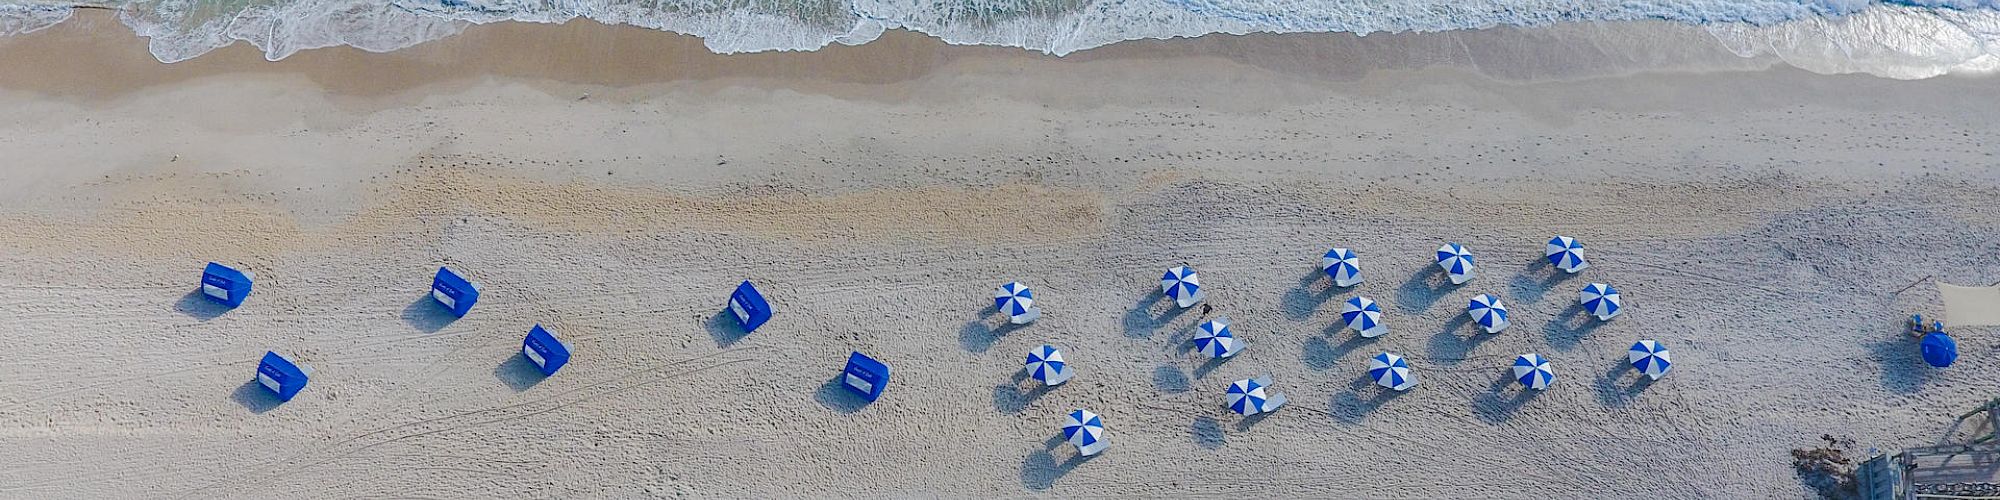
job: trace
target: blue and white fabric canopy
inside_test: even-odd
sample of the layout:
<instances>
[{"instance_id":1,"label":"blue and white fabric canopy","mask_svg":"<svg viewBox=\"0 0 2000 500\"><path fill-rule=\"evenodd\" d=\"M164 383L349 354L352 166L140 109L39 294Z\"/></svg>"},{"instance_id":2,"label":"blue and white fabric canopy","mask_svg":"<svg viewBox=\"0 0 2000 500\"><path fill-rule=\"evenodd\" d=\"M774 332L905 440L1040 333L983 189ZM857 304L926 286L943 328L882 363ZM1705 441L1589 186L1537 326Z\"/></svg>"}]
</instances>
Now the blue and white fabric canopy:
<instances>
[{"instance_id":1,"label":"blue and white fabric canopy","mask_svg":"<svg viewBox=\"0 0 2000 500\"><path fill-rule=\"evenodd\" d=\"M1555 377L1547 360L1535 353L1528 353L1517 357L1512 366L1513 374L1516 380L1528 388L1538 390L1545 390Z\"/></svg>"},{"instance_id":2,"label":"blue and white fabric canopy","mask_svg":"<svg viewBox=\"0 0 2000 500\"><path fill-rule=\"evenodd\" d=\"M1498 333L1509 326L1508 313L1506 306L1499 298L1489 294L1482 294L1471 299L1466 313L1488 333Z\"/></svg>"},{"instance_id":3,"label":"blue and white fabric canopy","mask_svg":"<svg viewBox=\"0 0 2000 500\"><path fill-rule=\"evenodd\" d=\"M1334 282L1337 287L1349 287L1361 283L1363 279L1359 267L1360 263L1355 253L1349 249L1343 248L1333 248L1324 255L1321 264L1322 269Z\"/></svg>"},{"instance_id":4,"label":"blue and white fabric canopy","mask_svg":"<svg viewBox=\"0 0 2000 500\"><path fill-rule=\"evenodd\" d=\"M1547 243L1546 250L1546 257L1552 265L1568 273L1576 273L1590 266L1582 253L1583 245L1573 238L1565 236L1556 236Z\"/></svg>"},{"instance_id":5,"label":"blue and white fabric canopy","mask_svg":"<svg viewBox=\"0 0 2000 500\"><path fill-rule=\"evenodd\" d=\"M1198 332L1193 340L1197 350L1214 358L1227 358L1235 355L1244 347L1244 343L1235 337L1230 328L1230 319L1225 316L1200 324Z\"/></svg>"},{"instance_id":6,"label":"blue and white fabric canopy","mask_svg":"<svg viewBox=\"0 0 2000 500\"><path fill-rule=\"evenodd\" d=\"M1108 445L1105 439L1105 430L1100 416L1086 409L1078 409L1069 414L1062 431L1066 441L1076 447L1080 455L1087 456L1094 455L1104 450Z\"/></svg>"},{"instance_id":7,"label":"blue and white fabric canopy","mask_svg":"<svg viewBox=\"0 0 2000 500\"><path fill-rule=\"evenodd\" d=\"M1633 367L1652 380L1656 380L1665 375L1671 368L1671 358L1669 350L1654 340L1641 340L1632 345L1628 353L1628 358Z\"/></svg>"},{"instance_id":8,"label":"blue and white fabric canopy","mask_svg":"<svg viewBox=\"0 0 2000 500\"><path fill-rule=\"evenodd\" d=\"M1341 315L1348 327L1357 331L1361 336L1370 338L1379 336L1387 333L1386 326L1381 323L1382 310L1376 302L1369 298L1362 296L1357 296L1346 301L1343 306Z\"/></svg>"},{"instance_id":9,"label":"blue and white fabric canopy","mask_svg":"<svg viewBox=\"0 0 2000 500\"><path fill-rule=\"evenodd\" d=\"M1950 366L1959 355L1955 341L1949 336L1943 332L1933 332L1925 336L1921 342L1920 349L1924 359L1930 366L1942 368Z\"/></svg>"},{"instance_id":10,"label":"blue and white fabric canopy","mask_svg":"<svg viewBox=\"0 0 2000 500\"><path fill-rule=\"evenodd\" d=\"M1012 324L1026 324L1039 318L1040 310L1034 307L1034 297L1031 289L1017 282L1010 282L999 287L994 294L995 304L997 309L1008 315Z\"/></svg>"},{"instance_id":11,"label":"blue and white fabric canopy","mask_svg":"<svg viewBox=\"0 0 2000 500\"><path fill-rule=\"evenodd\" d=\"M1600 320L1609 320L1622 312L1622 303L1620 293L1614 288L1609 285L1601 283L1589 283L1579 293L1579 302L1584 310L1588 313L1594 315Z\"/></svg>"},{"instance_id":12,"label":"blue and white fabric canopy","mask_svg":"<svg viewBox=\"0 0 2000 500\"><path fill-rule=\"evenodd\" d=\"M1186 266L1180 266L1168 270L1161 280L1161 286L1164 294L1174 299L1179 307L1184 308L1190 307L1201 300L1203 296L1196 271Z\"/></svg>"},{"instance_id":13,"label":"blue and white fabric canopy","mask_svg":"<svg viewBox=\"0 0 2000 500\"><path fill-rule=\"evenodd\" d=\"M1227 407L1235 413L1246 416L1277 410L1288 401L1284 395L1275 393L1269 390L1271 381L1267 375L1253 379L1238 380L1229 386L1226 393Z\"/></svg>"},{"instance_id":14,"label":"blue and white fabric canopy","mask_svg":"<svg viewBox=\"0 0 2000 500\"><path fill-rule=\"evenodd\" d=\"M1462 284L1474 277L1474 260L1472 254L1458 243L1446 243L1436 251L1436 262L1448 275L1453 284Z\"/></svg>"},{"instance_id":15,"label":"blue and white fabric canopy","mask_svg":"<svg viewBox=\"0 0 2000 500\"><path fill-rule=\"evenodd\" d=\"M1371 359L1369 373L1378 385L1398 391L1404 391L1416 385L1416 380L1411 373L1409 364L1400 356L1389 353L1381 353Z\"/></svg>"},{"instance_id":16,"label":"blue and white fabric canopy","mask_svg":"<svg viewBox=\"0 0 2000 500\"><path fill-rule=\"evenodd\" d=\"M1070 379L1073 373L1065 361L1061 351L1052 345L1042 345L1029 353L1026 359L1026 370L1031 377L1049 386L1059 385Z\"/></svg>"}]
</instances>

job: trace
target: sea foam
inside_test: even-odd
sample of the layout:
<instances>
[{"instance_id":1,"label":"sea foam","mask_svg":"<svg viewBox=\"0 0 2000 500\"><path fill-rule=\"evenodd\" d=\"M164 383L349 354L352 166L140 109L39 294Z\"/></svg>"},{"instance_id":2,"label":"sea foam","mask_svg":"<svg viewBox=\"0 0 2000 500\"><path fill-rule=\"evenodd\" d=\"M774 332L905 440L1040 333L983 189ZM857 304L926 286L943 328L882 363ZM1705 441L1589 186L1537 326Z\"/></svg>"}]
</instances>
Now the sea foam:
<instances>
[{"instance_id":1,"label":"sea foam","mask_svg":"<svg viewBox=\"0 0 2000 500\"><path fill-rule=\"evenodd\" d=\"M1507 26L1534 27L1587 22L1662 21L1701 27L1723 46L1743 57L1773 57L1798 67L1822 73L1866 73L1895 78L1922 78L1952 73L1992 72L2000 67L2000 0L1259 0L283 0L241 3L200 0L137 0L101 5L118 11L122 21L148 40L151 52L164 63L185 60L240 40L258 47L273 61L307 49L345 45L371 51L390 51L455 34L474 24L502 22L560 23L582 18L699 36L709 49L721 53L818 49L833 43L865 44L892 28L927 33L950 43L1017 47L1060 56L1125 40L1195 37L1209 34L1442 32ZM0 36L31 32L68 19L71 8L32 0L0 0Z\"/></svg>"}]
</instances>

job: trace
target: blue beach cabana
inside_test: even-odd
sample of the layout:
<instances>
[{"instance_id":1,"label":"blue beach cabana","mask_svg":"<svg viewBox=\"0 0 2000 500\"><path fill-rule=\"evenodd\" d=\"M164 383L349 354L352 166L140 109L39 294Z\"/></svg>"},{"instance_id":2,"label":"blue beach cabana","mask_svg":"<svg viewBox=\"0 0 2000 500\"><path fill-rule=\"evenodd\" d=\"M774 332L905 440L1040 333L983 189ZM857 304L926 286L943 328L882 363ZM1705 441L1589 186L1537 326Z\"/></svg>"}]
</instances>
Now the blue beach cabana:
<instances>
[{"instance_id":1,"label":"blue beach cabana","mask_svg":"<svg viewBox=\"0 0 2000 500\"><path fill-rule=\"evenodd\" d=\"M746 280L739 285L732 294L728 302L728 307L746 333L754 331L770 319L773 312L771 307L762 294L756 289L752 283Z\"/></svg>"},{"instance_id":2,"label":"blue beach cabana","mask_svg":"<svg viewBox=\"0 0 2000 500\"><path fill-rule=\"evenodd\" d=\"M890 378L890 367L885 364L859 352L852 352L844 369L843 384L849 389L859 394L868 401L876 401L883 392Z\"/></svg>"},{"instance_id":3,"label":"blue beach cabana","mask_svg":"<svg viewBox=\"0 0 2000 500\"><path fill-rule=\"evenodd\" d=\"M571 352L569 348L541 325L537 324L533 326L528 334L523 339L522 354L539 369L544 376L552 376L571 359Z\"/></svg>"},{"instance_id":4,"label":"blue beach cabana","mask_svg":"<svg viewBox=\"0 0 2000 500\"><path fill-rule=\"evenodd\" d=\"M201 280L201 289L204 295L225 305L232 308L240 306L252 289L252 274L210 261L205 267Z\"/></svg>"},{"instance_id":5,"label":"blue beach cabana","mask_svg":"<svg viewBox=\"0 0 2000 500\"><path fill-rule=\"evenodd\" d=\"M280 401L290 401L307 385L311 370L298 364L293 359L268 350L261 360L257 370L256 379L260 385L271 391Z\"/></svg>"},{"instance_id":6,"label":"blue beach cabana","mask_svg":"<svg viewBox=\"0 0 2000 500\"><path fill-rule=\"evenodd\" d=\"M432 298L456 316L461 317L466 315L479 298L479 294L476 285L449 268L441 266L437 271L434 277L431 293Z\"/></svg>"}]
</instances>

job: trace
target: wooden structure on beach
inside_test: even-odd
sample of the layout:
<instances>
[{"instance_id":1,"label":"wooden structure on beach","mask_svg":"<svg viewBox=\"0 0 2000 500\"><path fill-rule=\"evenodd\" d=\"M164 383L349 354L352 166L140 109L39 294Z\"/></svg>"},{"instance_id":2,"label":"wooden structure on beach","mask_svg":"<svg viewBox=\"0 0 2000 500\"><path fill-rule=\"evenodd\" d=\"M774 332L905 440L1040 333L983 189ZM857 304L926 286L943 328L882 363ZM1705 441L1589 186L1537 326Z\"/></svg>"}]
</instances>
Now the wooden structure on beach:
<instances>
[{"instance_id":1,"label":"wooden structure on beach","mask_svg":"<svg viewBox=\"0 0 2000 500\"><path fill-rule=\"evenodd\" d=\"M1860 498L1871 500L1913 500L1917 499L1958 500L2000 500L2000 439L2000 398L1996 398L1958 417L1952 428L1954 435L1970 423L1973 434L1962 443L1947 444L1907 449L1892 456L1878 454L1863 462L1855 471L1856 487Z\"/></svg>"}]
</instances>

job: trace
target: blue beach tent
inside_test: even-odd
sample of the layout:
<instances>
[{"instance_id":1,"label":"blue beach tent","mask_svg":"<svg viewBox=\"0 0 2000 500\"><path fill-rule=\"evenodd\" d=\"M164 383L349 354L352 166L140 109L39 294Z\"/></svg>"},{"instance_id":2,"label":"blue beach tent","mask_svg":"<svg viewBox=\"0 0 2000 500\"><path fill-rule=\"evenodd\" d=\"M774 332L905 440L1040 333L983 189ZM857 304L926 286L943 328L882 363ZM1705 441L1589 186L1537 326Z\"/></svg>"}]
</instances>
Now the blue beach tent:
<instances>
[{"instance_id":1,"label":"blue beach tent","mask_svg":"<svg viewBox=\"0 0 2000 500\"><path fill-rule=\"evenodd\" d=\"M213 262L209 262L204 269L201 281L201 287L203 294L232 308L240 306L252 289L252 274Z\"/></svg>"},{"instance_id":2,"label":"blue beach tent","mask_svg":"<svg viewBox=\"0 0 2000 500\"><path fill-rule=\"evenodd\" d=\"M476 285L455 272L446 267L441 266L434 277L431 294L436 301L457 316L462 317L468 313L479 297L479 292Z\"/></svg>"},{"instance_id":3,"label":"blue beach tent","mask_svg":"<svg viewBox=\"0 0 2000 500\"><path fill-rule=\"evenodd\" d=\"M754 331L770 319L773 311L764 297L747 279L739 285L732 294L728 302L729 309L733 314L746 333Z\"/></svg>"},{"instance_id":4,"label":"blue beach tent","mask_svg":"<svg viewBox=\"0 0 2000 500\"><path fill-rule=\"evenodd\" d=\"M258 366L256 379L260 385L273 392L280 401L290 401L308 384L309 369L301 366L289 358L268 350Z\"/></svg>"},{"instance_id":5,"label":"blue beach tent","mask_svg":"<svg viewBox=\"0 0 2000 500\"><path fill-rule=\"evenodd\" d=\"M852 352L844 370L843 384L869 401L876 401L883 392L890 377L890 367L859 352Z\"/></svg>"},{"instance_id":6,"label":"blue beach tent","mask_svg":"<svg viewBox=\"0 0 2000 500\"><path fill-rule=\"evenodd\" d=\"M571 359L569 348L539 324L533 326L523 341L522 353L546 376L550 376L555 373Z\"/></svg>"}]
</instances>

